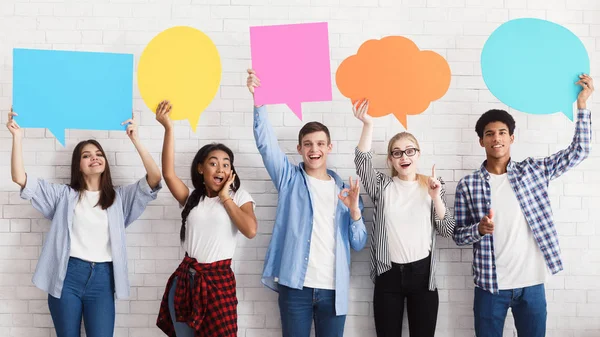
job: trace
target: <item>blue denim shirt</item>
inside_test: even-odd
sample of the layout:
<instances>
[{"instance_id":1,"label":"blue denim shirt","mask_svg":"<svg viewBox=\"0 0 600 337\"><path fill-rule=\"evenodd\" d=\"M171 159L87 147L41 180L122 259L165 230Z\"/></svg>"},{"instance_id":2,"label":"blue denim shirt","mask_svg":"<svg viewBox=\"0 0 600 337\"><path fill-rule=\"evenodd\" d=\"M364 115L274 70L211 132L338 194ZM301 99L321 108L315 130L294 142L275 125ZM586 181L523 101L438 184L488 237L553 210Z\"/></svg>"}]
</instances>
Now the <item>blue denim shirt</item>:
<instances>
[{"instance_id":1,"label":"blue denim shirt","mask_svg":"<svg viewBox=\"0 0 600 337\"><path fill-rule=\"evenodd\" d=\"M79 192L72 189L67 185L50 183L32 176L28 175L25 187L21 190L21 198L31 201L34 208L51 221L51 226L43 246L32 282L39 288L56 298L60 298L65 280L70 253L70 233L75 207L79 199ZM145 177L135 183L124 186L115 187L116 195L114 202L107 210L112 256L116 298L121 299L129 297L130 293L128 275L125 229L143 213L147 204L156 198L158 192L162 187L160 183L156 188L151 189Z\"/></svg>"},{"instance_id":2,"label":"blue denim shirt","mask_svg":"<svg viewBox=\"0 0 600 337\"><path fill-rule=\"evenodd\" d=\"M277 291L277 284L302 290L308 263L313 222L313 209L312 200L303 163L299 165L292 164L280 148L273 129L267 119L266 108L262 106L254 109L254 137L265 166L278 192L278 204L272 236L265 258L262 281L267 287ZM362 217L356 221L351 220L349 208L338 200L335 215L336 236L335 255L335 306L337 315L347 315L351 257L350 246L358 252L366 245L367 233ZM334 179L337 186L341 189L348 187L337 174L330 170L326 171ZM362 212L363 206L361 198L359 206Z\"/></svg>"}]
</instances>

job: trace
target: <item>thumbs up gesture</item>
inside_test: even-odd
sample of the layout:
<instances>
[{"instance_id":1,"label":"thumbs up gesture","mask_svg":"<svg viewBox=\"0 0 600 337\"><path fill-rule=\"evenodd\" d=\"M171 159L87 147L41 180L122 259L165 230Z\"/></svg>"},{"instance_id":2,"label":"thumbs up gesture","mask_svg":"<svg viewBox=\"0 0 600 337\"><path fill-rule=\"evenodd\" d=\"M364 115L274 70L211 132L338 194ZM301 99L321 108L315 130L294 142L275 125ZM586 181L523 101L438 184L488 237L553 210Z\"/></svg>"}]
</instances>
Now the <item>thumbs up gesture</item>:
<instances>
[{"instance_id":1,"label":"thumbs up gesture","mask_svg":"<svg viewBox=\"0 0 600 337\"><path fill-rule=\"evenodd\" d=\"M494 210L490 209L489 214L483 217L479 224L478 228L480 235L492 234L494 229L493 215L493 211Z\"/></svg>"}]
</instances>

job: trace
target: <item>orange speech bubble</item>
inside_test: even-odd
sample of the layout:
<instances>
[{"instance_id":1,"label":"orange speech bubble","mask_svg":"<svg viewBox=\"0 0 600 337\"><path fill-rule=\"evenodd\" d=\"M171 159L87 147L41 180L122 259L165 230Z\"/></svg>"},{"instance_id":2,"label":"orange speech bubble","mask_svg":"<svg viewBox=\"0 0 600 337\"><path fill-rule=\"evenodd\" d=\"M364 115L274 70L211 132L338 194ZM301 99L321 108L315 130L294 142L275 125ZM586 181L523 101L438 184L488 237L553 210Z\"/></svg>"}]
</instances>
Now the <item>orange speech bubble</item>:
<instances>
[{"instance_id":1,"label":"orange speech bubble","mask_svg":"<svg viewBox=\"0 0 600 337\"><path fill-rule=\"evenodd\" d=\"M374 117L381 117L393 113L403 126L407 127L407 115L414 115L419 114L426 110L432 101L439 99L446 93L449 87L451 75L450 68L446 60L440 55L432 51L420 51L414 42L404 37L398 36L389 36L378 40L369 40L363 43L356 54L345 59L340 65L336 73L336 81L338 88L343 95L351 99L353 103L364 98L370 101L368 114Z\"/></svg>"}]
</instances>

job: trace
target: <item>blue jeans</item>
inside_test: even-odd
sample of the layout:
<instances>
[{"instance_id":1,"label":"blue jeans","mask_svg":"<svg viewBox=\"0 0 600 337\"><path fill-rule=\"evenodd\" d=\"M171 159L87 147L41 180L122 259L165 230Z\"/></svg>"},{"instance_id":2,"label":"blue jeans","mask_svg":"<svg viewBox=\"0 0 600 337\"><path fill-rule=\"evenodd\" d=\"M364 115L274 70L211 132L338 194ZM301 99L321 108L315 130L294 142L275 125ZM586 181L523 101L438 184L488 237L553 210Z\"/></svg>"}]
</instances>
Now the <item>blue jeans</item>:
<instances>
[{"instance_id":1,"label":"blue jeans","mask_svg":"<svg viewBox=\"0 0 600 337\"><path fill-rule=\"evenodd\" d=\"M175 292L177 284L178 277L175 277L172 282L168 297L168 303L171 319L173 323L176 334L177 337L195 337L195 330L186 323L184 322L177 322L176 319L174 304L174 300ZM195 274L195 270L190 270L190 281L193 286L193 274Z\"/></svg>"},{"instance_id":2,"label":"blue jeans","mask_svg":"<svg viewBox=\"0 0 600 337\"><path fill-rule=\"evenodd\" d=\"M114 332L115 314L114 282L112 262L97 263L89 262L76 258L70 257L60 299L48 295L48 303L51 315L58 337L79 337L82 318L84 322L87 337L112 337Z\"/></svg>"},{"instance_id":3,"label":"blue jeans","mask_svg":"<svg viewBox=\"0 0 600 337\"><path fill-rule=\"evenodd\" d=\"M504 324L508 309L511 308L517 330L518 336L529 337L544 337L546 333L546 322L547 314L545 292L544 284L508 290L500 290L498 294L493 294L478 287L475 287L474 309L475 327L476 337L502 337Z\"/></svg>"},{"instance_id":4,"label":"blue jeans","mask_svg":"<svg viewBox=\"0 0 600 337\"><path fill-rule=\"evenodd\" d=\"M278 300L279 304L281 319L283 337L309 337L313 319L315 324L315 337L343 337L346 315L336 316L335 309L335 290L316 289L304 287L303 289L295 289L280 285L279 284L278 289L279 296Z\"/></svg>"}]
</instances>

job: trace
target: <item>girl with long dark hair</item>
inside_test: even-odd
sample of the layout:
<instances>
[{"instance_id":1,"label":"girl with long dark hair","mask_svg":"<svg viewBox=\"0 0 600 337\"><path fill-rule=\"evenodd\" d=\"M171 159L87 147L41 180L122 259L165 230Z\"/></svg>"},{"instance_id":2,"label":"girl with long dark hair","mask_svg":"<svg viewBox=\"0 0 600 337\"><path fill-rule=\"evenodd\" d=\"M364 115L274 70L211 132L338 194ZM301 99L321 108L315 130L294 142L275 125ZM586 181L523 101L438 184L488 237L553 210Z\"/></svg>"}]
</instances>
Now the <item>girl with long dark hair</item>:
<instances>
[{"instance_id":1,"label":"girl with long dark hair","mask_svg":"<svg viewBox=\"0 0 600 337\"><path fill-rule=\"evenodd\" d=\"M162 101L157 108L156 118L165 128L162 158L162 172L170 192L183 209L180 237L186 252L183 260L177 269L168 280L156 325L169 336L185 337L189 336L224 337L237 336L237 302L235 277L231 268L231 262L236 246L238 231L248 238L254 238L257 230L257 223L254 211L254 202L249 193L240 188L240 180L234 168L234 156L231 150L223 144L214 143L203 146L194 157L191 167L191 178L194 188L192 192L175 173L174 164L174 136L173 125L169 115L172 105L167 101Z\"/></svg>"},{"instance_id":2,"label":"girl with long dark hair","mask_svg":"<svg viewBox=\"0 0 600 337\"><path fill-rule=\"evenodd\" d=\"M21 187L21 198L31 200L32 206L53 222L46 237L33 279L33 283L48 294L48 303L51 315L58 337L79 337L82 318L87 337L113 337L115 314L115 298L122 299L129 297L129 287L126 248L125 229L142 214L147 204L155 199L160 188L160 170L138 138L137 126L133 118L122 123L128 124L126 132L140 156L147 173L145 177L133 184L122 186L113 186L109 164L102 146L95 140L86 140L77 144L72 155L70 184L56 184L45 181L25 172L22 151L22 131L13 118L17 114L10 110L7 126L13 137L11 164L12 180Z\"/></svg>"}]
</instances>

